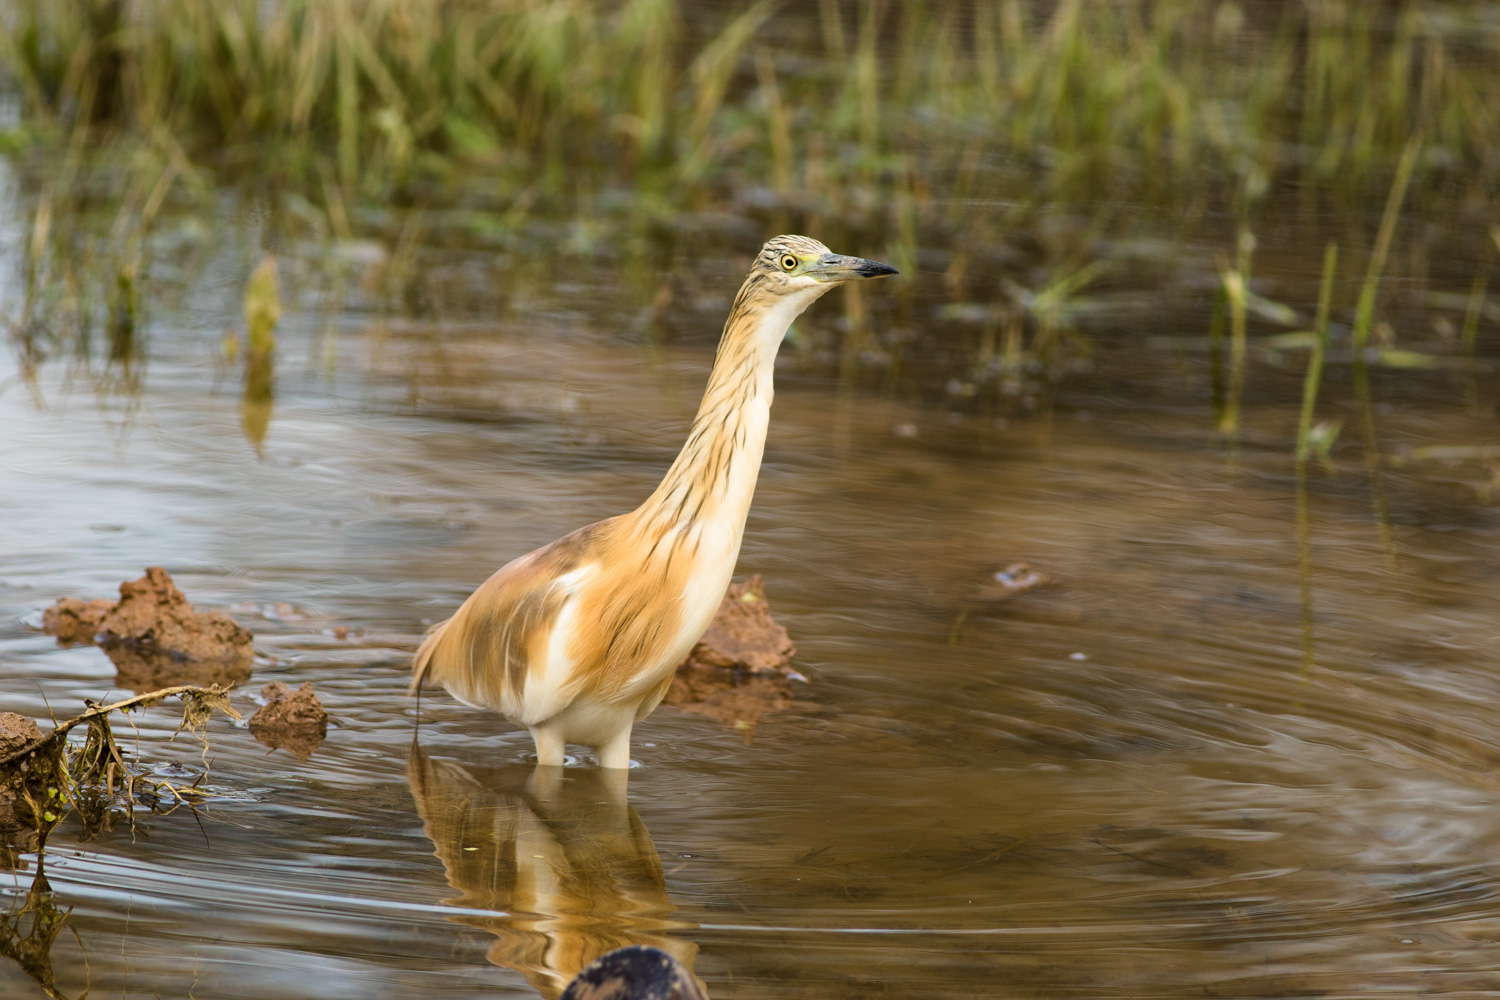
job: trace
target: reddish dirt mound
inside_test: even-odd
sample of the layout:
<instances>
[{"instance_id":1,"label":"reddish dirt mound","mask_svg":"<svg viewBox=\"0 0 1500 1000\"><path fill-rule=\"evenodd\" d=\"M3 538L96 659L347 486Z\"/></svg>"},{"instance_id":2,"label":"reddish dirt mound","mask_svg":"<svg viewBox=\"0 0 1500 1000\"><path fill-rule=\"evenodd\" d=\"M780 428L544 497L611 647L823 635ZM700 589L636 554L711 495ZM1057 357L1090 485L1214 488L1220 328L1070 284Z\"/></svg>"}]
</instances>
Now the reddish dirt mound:
<instances>
[{"instance_id":1,"label":"reddish dirt mound","mask_svg":"<svg viewBox=\"0 0 1500 1000\"><path fill-rule=\"evenodd\" d=\"M163 568L150 567L143 578L120 584L121 599L101 622L101 644L127 644L145 651L157 651L183 659L250 663L252 635L228 616L216 611L196 612Z\"/></svg>"},{"instance_id":2,"label":"reddish dirt mound","mask_svg":"<svg viewBox=\"0 0 1500 1000\"><path fill-rule=\"evenodd\" d=\"M32 719L14 712L0 712L0 760L6 759L32 745L40 742L44 739L44 735Z\"/></svg>"},{"instance_id":3,"label":"reddish dirt mound","mask_svg":"<svg viewBox=\"0 0 1500 1000\"><path fill-rule=\"evenodd\" d=\"M142 691L179 684L235 683L249 678L252 658L252 634L222 612L196 612L163 568L150 566L142 578L120 584L121 599L113 604L103 600L86 602L73 598L62 598L44 613L44 629L64 644L97 642L115 664L123 685Z\"/></svg>"},{"instance_id":4,"label":"reddish dirt mound","mask_svg":"<svg viewBox=\"0 0 1500 1000\"><path fill-rule=\"evenodd\" d=\"M663 703L714 718L741 733L748 744L759 722L767 712L791 707L790 664L796 650L785 629L771 618L762 577L756 574L740 584L732 584L708 630L679 667Z\"/></svg>"},{"instance_id":5,"label":"reddish dirt mound","mask_svg":"<svg viewBox=\"0 0 1500 1000\"><path fill-rule=\"evenodd\" d=\"M305 761L325 738L328 716L309 681L293 692L284 682L276 681L263 687L262 693L268 700L249 721L249 727L256 740L273 749L286 749Z\"/></svg>"},{"instance_id":6,"label":"reddish dirt mound","mask_svg":"<svg viewBox=\"0 0 1500 1000\"><path fill-rule=\"evenodd\" d=\"M778 672L787 667L797 652L785 629L771 618L762 578L758 573L739 584L731 584L710 626L682 665L693 669L714 668L730 668L760 673Z\"/></svg>"},{"instance_id":7,"label":"reddish dirt mound","mask_svg":"<svg viewBox=\"0 0 1500 1000\"><path fill-rule=\"evenodd\" d=\"M69 645L76 643L92 644L100 631L103 620L116 605L105 598L86 602L75 598L62 598L44 612L43 628L46 632L57 637L60 644Z\"/></svg>"}]
</instances>

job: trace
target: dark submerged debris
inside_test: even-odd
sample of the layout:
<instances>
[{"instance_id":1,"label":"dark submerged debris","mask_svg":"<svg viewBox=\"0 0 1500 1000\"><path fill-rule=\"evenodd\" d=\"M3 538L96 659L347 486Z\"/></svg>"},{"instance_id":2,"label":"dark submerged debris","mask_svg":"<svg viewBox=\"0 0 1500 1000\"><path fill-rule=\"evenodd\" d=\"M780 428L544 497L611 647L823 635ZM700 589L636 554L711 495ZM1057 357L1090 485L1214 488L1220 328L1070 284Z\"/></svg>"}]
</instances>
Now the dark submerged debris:
<instances>
[{"instance_id":1,"label":"dark submerged debris","mask_svg":"<svg viewBox=\"0 0 1500 1000\"><path fill-rule=\"evenodd\" d=\"M120 584L121 599L113 604L103 600L86 602L73 598L62 598L44 613L44 629L64 644L97 642L116 666L121 684L139 693L177 685L235 684L249 678L253 656L252 634L227 615L216 611L196 612L162 567L149 567L142 578Z\"/></svg>"},{"instance_id":2,"label":"dark submerged debris","mask_svg":"<svg viewBox=\"0 0 1500 1000\"><path fill-rule=\"evenodd\" d=\"M269 700L249 720L250 731L257 740L271 749L285 749L304 761L326 738L328 716L309 681L293 692L284 682L275 681L262 688L262 695Z\"/></svg>"},{"instance_id":3,"label":"dark submerged debris","mask_svg":"<svg viewBox=\"0 0 1500 1000\"><path fill-rule=\"evenodd\" d=\"M689 971L671 955L654 947L635 945L617 949L604 955L583 969L563 993L561 1000L707 1000L705 993Z\"/></svg>"},{"instance_id":4,"label":"dark submerged debris","mask_svg":"<svg viewBox=\"0 0 1500 1000\"><path fill-rule=\"evenodd\" d=\"M731 585L706 633L679 667L663 703L710 717L741 732L748 745L757 727L765 713L791 707L791 678L804 679L789 667L796 650L785 629L772 619L760 574Z\"/></svg>"}]
</instances>

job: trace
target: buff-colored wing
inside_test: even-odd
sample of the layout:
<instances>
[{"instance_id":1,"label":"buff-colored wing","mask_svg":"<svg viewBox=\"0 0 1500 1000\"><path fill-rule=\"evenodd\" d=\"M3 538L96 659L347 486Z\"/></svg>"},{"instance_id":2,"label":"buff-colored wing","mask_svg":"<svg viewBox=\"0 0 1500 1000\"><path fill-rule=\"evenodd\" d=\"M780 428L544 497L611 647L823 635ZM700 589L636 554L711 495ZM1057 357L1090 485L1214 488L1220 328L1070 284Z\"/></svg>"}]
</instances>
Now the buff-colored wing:
<instances>
[{"instance_id":1,"label":"buff-colored wing","mask_svg":"<svg viewBox=\"0 0 1500 1000\"><path fill-rule=\"evenodd\" d=\"M466 600L452 617L431 629L414 656L412 691L428 682L438 684L462 701L521 719L528 679L546 674L554 629L565 606L575 595L579 579L596 560L594 548L614 518L587 526L515 560L498 570Z\"/></svg>"}]
</instances>

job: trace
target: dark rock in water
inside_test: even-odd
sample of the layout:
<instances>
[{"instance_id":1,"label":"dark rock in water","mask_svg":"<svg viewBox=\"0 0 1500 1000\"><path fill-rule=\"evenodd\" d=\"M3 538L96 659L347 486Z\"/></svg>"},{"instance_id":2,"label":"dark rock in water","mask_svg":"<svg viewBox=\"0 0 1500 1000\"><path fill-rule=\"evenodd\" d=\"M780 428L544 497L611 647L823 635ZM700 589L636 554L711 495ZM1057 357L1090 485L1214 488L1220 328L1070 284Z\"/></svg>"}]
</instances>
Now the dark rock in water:
<instances>
[{"instance_id":1,"label":"dark rock in water","mask_svg":"<svg viewBox=\"0 0 1500 1000\"><path fill-rule=\"evenodd\" d=\"M739 584L731 585L707 631L678 669L663 703L710 717L741 732L748 745L761 718L768 712L787 708L792 705L790 679L804 679L789 667L796 650L785 629L771 618L762 577L757 574Z\"/></svg>"},{"instance_id":2,"label":"dark rock in water","mask_svg":"<svg viewBox=\"0 0 1500 1000\"><path fill-rule=\"evenodd\" d=\"M106 599L97 599L87 602L74 598L62 598L44 612L43 627L46 632L57 637L60 644L69 645L76 643L92 644L100 630L103 620L114 607L114 603Z\"/></svg>"},{"instance_id":3,"label":"dark rock in water","mask_svg":"<svg viewBox=\"0 0 1500 1000\"><path fill-rule=\"evenodd\" d=\"M62 598L44 613L44 628L64 644L97 642L115 664L122 684L139 692L180 684L230 684L249 679L253 657L252 634L220 611L196 612L163 568L150 567L142 578L120 584L121 599L115 603Z\"/></svg>"},{"instance_id":4,"label":"dark rock in water","mask_svg":"<svg viewBox=\"0 0 1500 1000\"><path fill-rule=\"evenodd\" d=\"M604 955L583 969L563 993L561 1000L707 1000L705 993L689 971L671 956L657 948L636 945L617 949Z\"/></svg>"},{"instance_id":5,"label":"dark rock in water","mask_svg":"<svg viewBox=\"0 0 1500 1000\"><path fill-rule=\"evenodd\" d=\"M256 740L273 749L285 749L305 761L326 737L328 716L309 682L294 692L284 682L276 681L263 687L262 693L268 700L249 721L249 727Z\"/></svg>"}]
</instances>

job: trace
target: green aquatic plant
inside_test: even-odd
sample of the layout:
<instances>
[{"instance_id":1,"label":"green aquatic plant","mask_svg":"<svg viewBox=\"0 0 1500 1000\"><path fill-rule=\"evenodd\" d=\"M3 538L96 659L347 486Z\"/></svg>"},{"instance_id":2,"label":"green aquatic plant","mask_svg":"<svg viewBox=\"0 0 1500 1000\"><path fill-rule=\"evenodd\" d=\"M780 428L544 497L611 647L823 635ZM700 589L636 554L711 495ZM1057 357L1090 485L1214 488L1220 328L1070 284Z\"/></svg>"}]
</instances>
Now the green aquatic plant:
<instances>
[{"instance_id":1,"label":"green aquatic plant","mask_svg":"<svg viewBox=\"0 0 1500 1000\"><path fill-rule=\"evenodd\" d=\"M0 132L31 206L26 315L6 317L14 336L39 349L101 326L121 348L141 353L142 310L155 300L150 231L162 212L204 211L215 188L296 216L327 246L375 238L397 249L382 277L388 309L404 310L421 297L413 240L479 240L487 247L517 246L565 224L568 253L595 257L602 249L658 259L663 235L699 213L749 215L753 223L880 245L905 273L930 264L962 280L895 284L859 336L830 353L841 374L851 353L887 366L886 382L938 380L1000 356L1046 378L1067 369L1072 351L1029 351L1006 317L967 342L966 355L909 349L945 343L926 318L943 306L990 308L1003 281L1030 289L1098 260L1148 286L1166 282L1192 239L1224 240L1220 217L1267 235L1297 212L1352 246L1362 223L1359 210L1402 177L1399 208L1454 229L1500 175L1500 105L1488 99L1497 34L1488 0L1376 5L1322 1L1250 11L1237 1L1127 0L1106 4L1017 0L793 5L765 0L720 13L670 0L177 0L0 0L0 82L18 116ZM1219 286L1245 284L1246 303L1225 298L1230 356L1215 419L1229 437L1237 433L1245 372L1232 370L1254 331L1235 327L1253 301L1238 252ZM1127 249L1159 220L1172 220L1178 246L1144 258ZM93 246L85 220L102 205L128 222L123 238ZM1089 217L1087 238L1059 241L1057 221ZM346 267L330 263L328 281L347 289ZM1484 296L1463 327L1477 338ZM1423 155L1402 156L1420 124ZM1373 329L1373 297L1357 330Z\"/></svg>"},{"instance_id":2,"label":"green aquatic plant","mask_svg":"<svg viewBox=\"0 0 1500 1000\"><path fill-rule=\"evenodd\" d=\"M270 423L274 402L275 360L275 327L281 315L281 304L277 288L277 274L275 258L268 254L253 271L247 283L243 306L246 334L244 386L241 401L241 424L246 437L259 456Z\"/></svg>"},{"instance_id":3,"label":"green aquatic plant","mask_svg":"<svg viewBox=\"0 0 1500 1000\"><path fill-rule=\"evenodd\" d=\"M1308 460L1315 453L1327 464L1327 454L1337 433L1337 425L1326 423L1314 426L1314 418L1329 340L1329 320L1337 262L1337 244L1330 242L1325 250L1322 276L1299 412L1295 453L1296 489L1296 522L1302 614L1302 638L1305 665L1310 667L1314 660L1311 528L1308 494Z\"/></svg>"},{"instance_id":4,"label":"green aquatic plant","mask_svg":"<svg viewBox=\"0 0 1500 1000\"><path fill-rule=\"evenodd\" d=\"M1248 230L1242 230L1236 242L1237 250L1233 267L1221 264L1222 292L1230 323L1230 342L1228 384L1224 405L1218 421L1218 429L1232 444L1237 440L1240 430L1240 416L1247 343L1247 306L1249 297L1250 263L1256 240Z\"/></svg>"},{"instance_id":5,"label":"green aquatic plant","mask_svg":"<svg viewBox=\"0 0 1500 1000\"><path fill-rule=\"evenodd\" d=\"M1049 197L1081 192L1101 181L1161 193L1169 183L1218 186L1220 177L1242 178L1253 196L1279 171L1301 171L1313 190L1357 190L1406 139L1412 115L1432 110L1432 142L1458 161L1491 173L1500 117L1484 100L1486 67L1449 20L1409 3L1386 15L1357 4L1290 5L1269 21L1252 21L1231 1L1208 8L1181 0L1135 0L1107 5L1020 3L819 5L814 11L762 0L716 23L671 0L508 2L475 0L296 0L270 7L245 0L61 0L5 0L0 62L23 106L24 134L39 143L83 117L99 132L158 142L169 134L201 160L243 165L247 156L289 180L312 182L320 155L329 157L346 192L380 192L477 168L518 189L537 183L550 197L576 198L606 183L644 184L675 199L757 175L821 188L840 202L862 188L891 189L906 165L968 193L1006 191L1014 177L994 167L996 156L1036 158Z\"/></svg>"},{"instance_id":6,"label":"green aquatic plant","mask_svg":"<svg viewBox=\"0 0 1500 1000\"><path fill-rule=\"evenodd\" d=\"M1410 137L1400 159L1387 196L1376 239L1370 255L1357 303L1352 335L1354 383L1366 467L1370 480L1373 506L1382 544L1394 564L1396 557L1395 541L1391 527L1369 379L1368 362L1368 342L1377 296L1397 224L1413 171L1425 141L1419 131Z\"/></svg>"}]
</instances>

